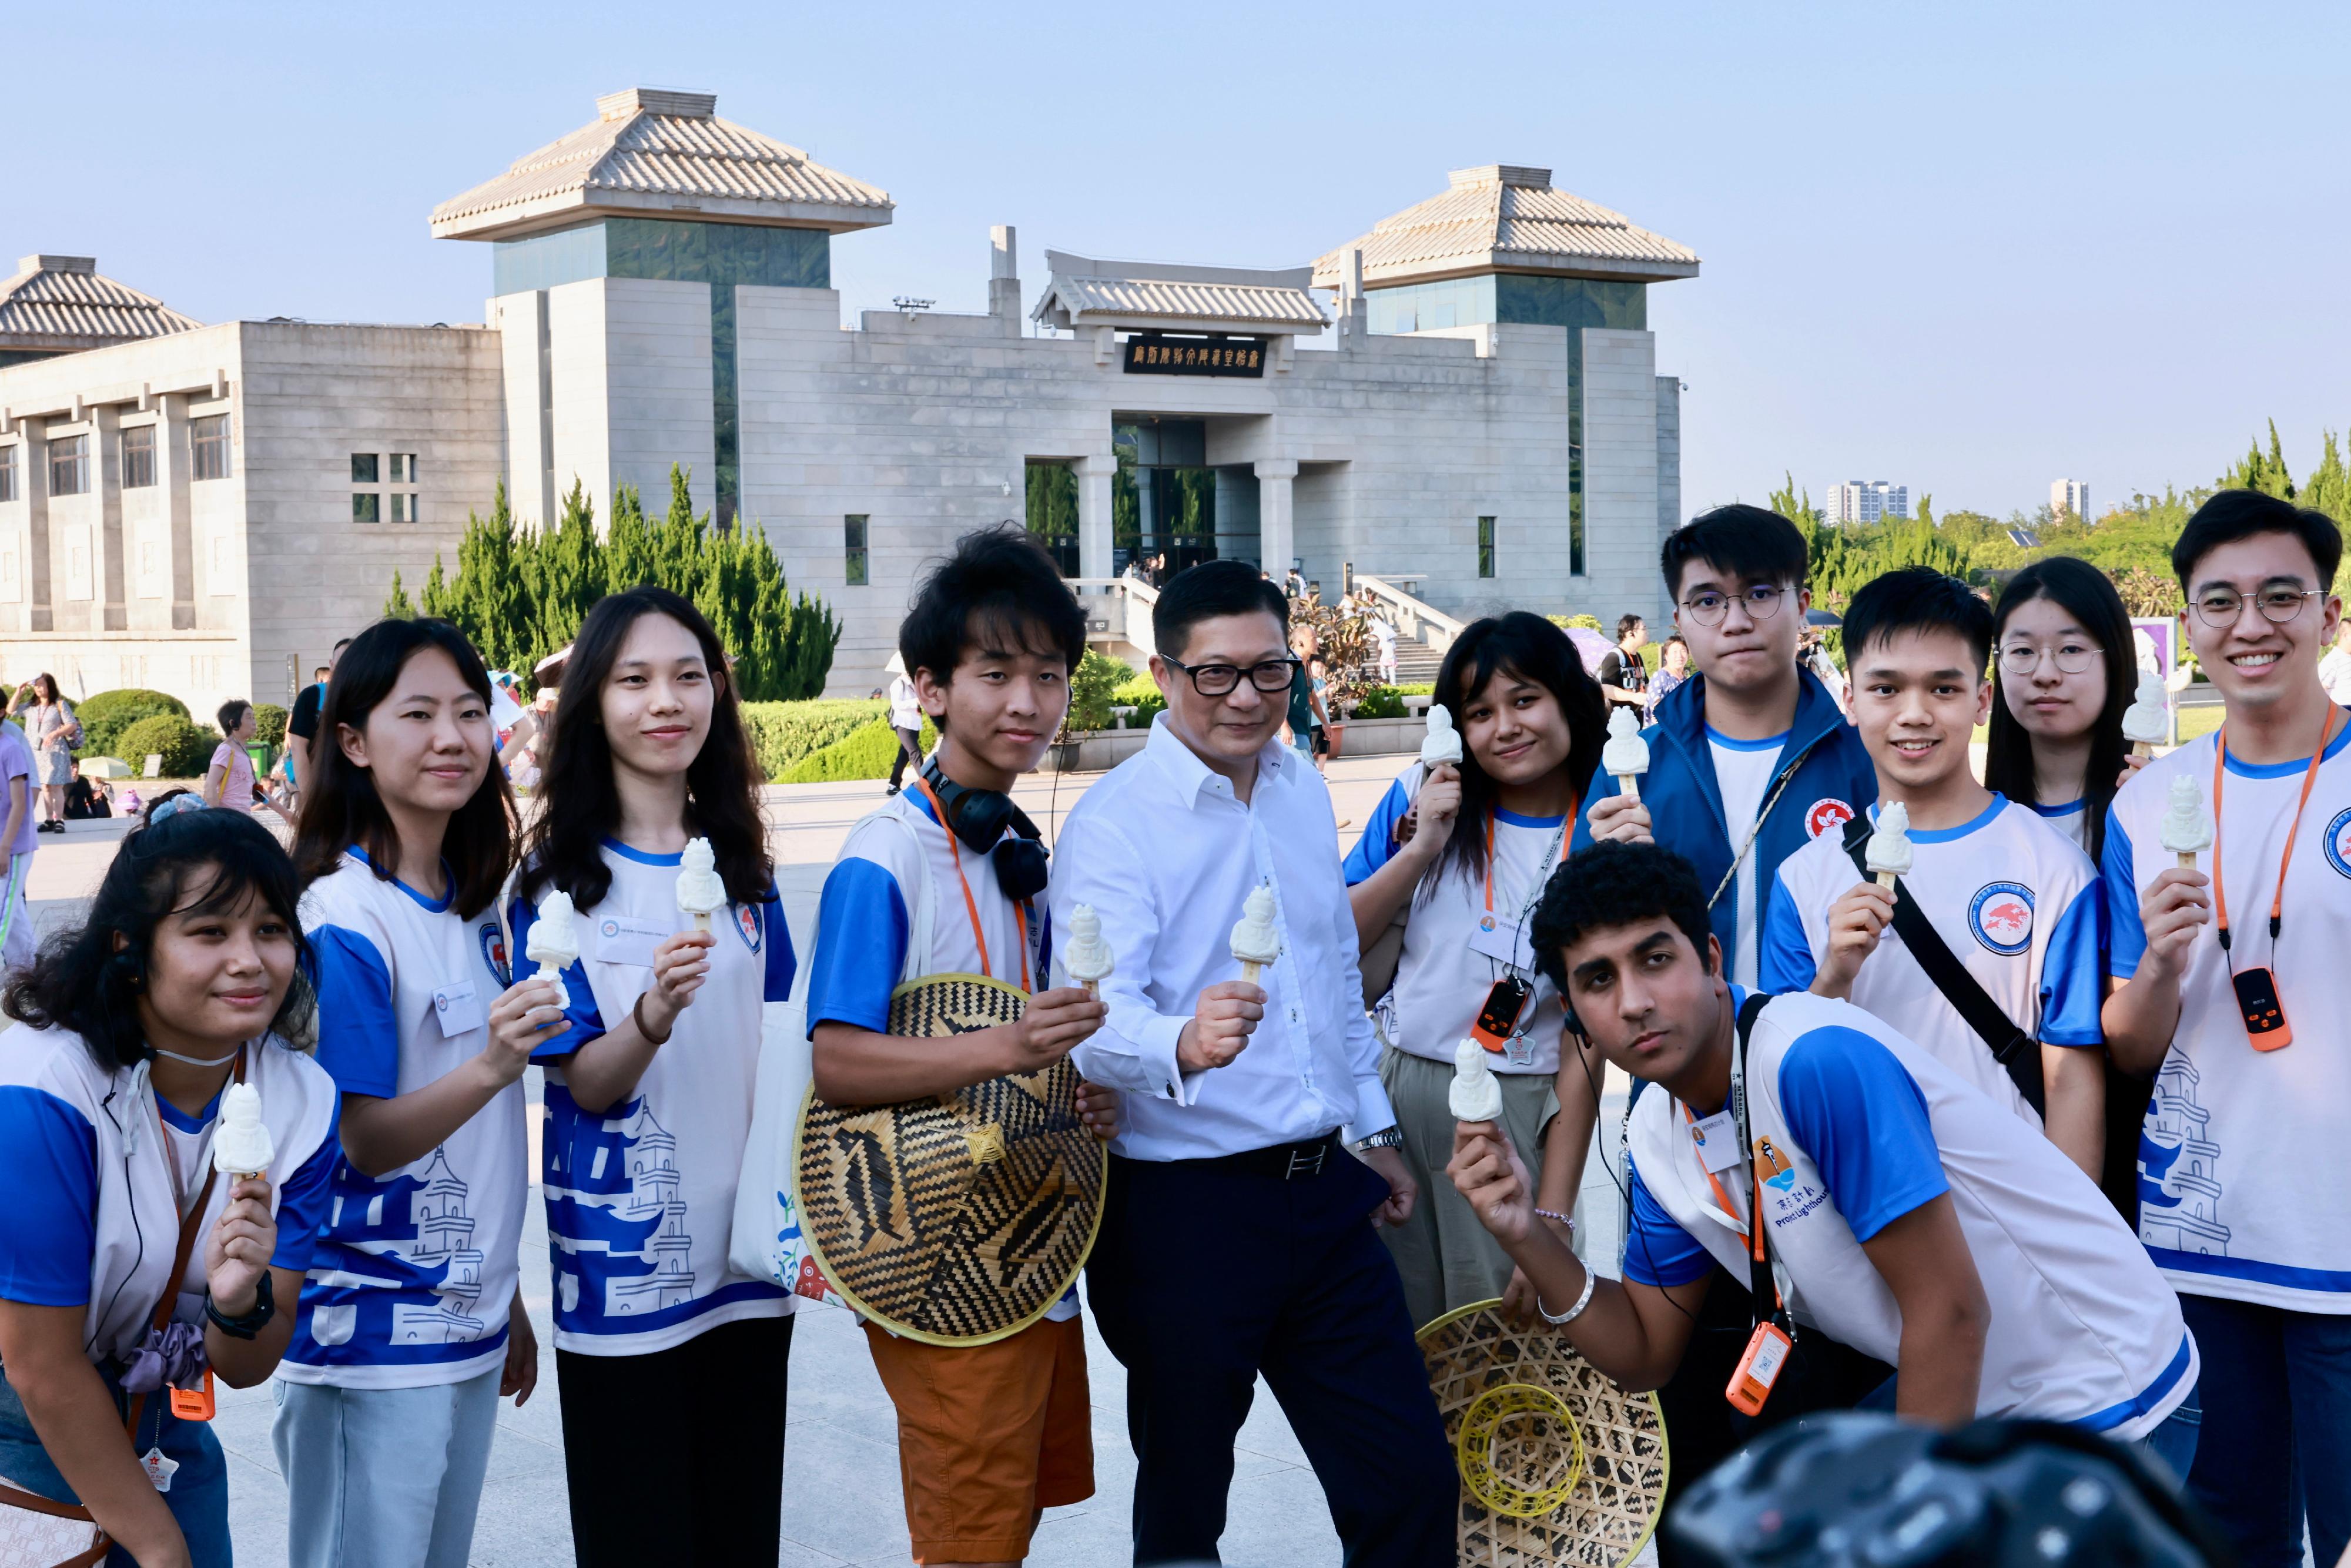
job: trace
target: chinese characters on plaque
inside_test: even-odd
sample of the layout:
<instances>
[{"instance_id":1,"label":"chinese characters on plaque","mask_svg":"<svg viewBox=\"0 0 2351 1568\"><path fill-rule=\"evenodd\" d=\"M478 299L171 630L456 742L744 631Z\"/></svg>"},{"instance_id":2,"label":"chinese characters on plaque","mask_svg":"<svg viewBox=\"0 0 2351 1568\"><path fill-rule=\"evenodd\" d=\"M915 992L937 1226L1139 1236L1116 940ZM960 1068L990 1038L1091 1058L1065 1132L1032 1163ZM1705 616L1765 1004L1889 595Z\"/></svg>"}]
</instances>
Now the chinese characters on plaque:
<instances>
[{"instance_id":1,"label":"chinese characters on plaque","mask_svg":"<svg viewBox=\"0 0 2351 1568\"><path fill-rule=\"evenodd\" d=\"M1140 333L1126 340L1123 371L1129 373L1262 378L1270 340L1259 338L1173 337L1157 333Z\"/></svg>"}]
</instances>

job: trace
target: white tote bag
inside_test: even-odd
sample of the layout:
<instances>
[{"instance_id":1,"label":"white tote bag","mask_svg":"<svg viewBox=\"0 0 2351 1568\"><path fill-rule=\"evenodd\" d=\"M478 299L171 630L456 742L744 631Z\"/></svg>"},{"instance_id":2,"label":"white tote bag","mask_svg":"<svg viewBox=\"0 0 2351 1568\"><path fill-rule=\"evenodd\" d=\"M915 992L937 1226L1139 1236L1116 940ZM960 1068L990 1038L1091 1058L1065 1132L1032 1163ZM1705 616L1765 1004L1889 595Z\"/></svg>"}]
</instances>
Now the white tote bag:
<instances>
[{"instance_id":1,"label":"white tote bag","mask_svg":"<svg viewBox=\"0 0 2351 1568\"><path fill-rule=\"evenodd\" d=\"M752 1118L740 1174L730 1236L729 1262L734 1270L814 1300L846 1305L825 1279L801 1228L795 1187L798 1123L812 1078L812 1048L807 1037L803 1005L768 1004L763 1010L762 1040ZM919 977L930 953L935 904L926 857L917 853L925 884L916 891L904 980ZM922 845L893 801L872 814L895 821ZM812 956L820 933L810 943Z\"/></svg>"}]
</instances>

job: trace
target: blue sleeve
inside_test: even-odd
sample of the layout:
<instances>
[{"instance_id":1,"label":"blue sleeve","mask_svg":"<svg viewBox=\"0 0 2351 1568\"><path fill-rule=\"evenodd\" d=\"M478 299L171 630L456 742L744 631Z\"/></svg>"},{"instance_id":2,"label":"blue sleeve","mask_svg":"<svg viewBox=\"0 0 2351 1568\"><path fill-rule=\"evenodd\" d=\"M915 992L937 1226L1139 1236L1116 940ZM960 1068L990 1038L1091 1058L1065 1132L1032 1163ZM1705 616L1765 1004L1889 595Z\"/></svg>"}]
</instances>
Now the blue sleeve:
<instances>
[{"instance_id":1,"label":"blue sleeve","mask_svg":"<svg viewBox=\"0 0 2351 1568\"><path fill-rule=\"evenodd\" d=\"M1630 1188L1631 1226L1625 1255L1624 1280L1661 1288L1679 1287L1705 1277L1715 1264L1706 1249L1667 1213L1648 1191L1635 1166L1632 1167Z\"/></svg>"},{"instance_id":2,"label":"blue sleeve","mask_svg":"<svg viewBox=\"0 0 2351 1568\"><path fill-rule=\"evenodd\" d=\"M772 880L766 897L758 907L763 928L764 972L762 999L765 1003L789 1001L797 971L797 960L780 894Z\"/></svg>"},{"instance_id":3,"label":"blue sleeve","mask_svg":"<svg viewBox=\"0 0 2351 1568\"><path fill-rule=\"evenodd\" d=\"M280 1188L277 1218L277 1243L270 1260L273 1267L307 1272L311 1263L314 1245L326 1218L331 1174L341 1155L339 1134L340 1108L338 1103L320 1145Z\"/></svg>"},{"instance_id":4,"label":"blue sleeve","mask_svg":"<svg viewBox=\"0 0 2351 1568\"><path fill-rule=\"evenodd\" d=\"M319 1040L315 1057L342 1092L391 1099L398 1093L401 1034L394 1007L392 984L387 962L369 936L347 927L327 925L310 934L319 970Z\"/></svg>"},{"instance_id":5,"label":"blue sleeve","mask_svg":"<svg viewBox=\"0 0 2351 1568\"><path fill-rule=\"evenodd\" d=\"M2133 849L2115 810L2109 806L2104 841L2101 870L2107 936L2106 972L2116 979L2127 979L2135 974L2147 944L2140 915Z\"/></svg>"},{"instance_id":6,"label":"blue sleeve","mask_svg":"<svg viewBox=\"0 0 2351 1568\"><path fill-rule=\"evenodd\" d=\"M1384 867L1396 852L1396 827L1412 808L1413 800L1400 779L1393 782L1374 810L1343 865L1344 880L1349 888L1360 884Z\"/></svg>"},{"instance_id":7,"label":"blue sleeve","mask_svg":"<svg viewBox=\"0 0 2351 1568\"><path fill-rule=\"evenodd\" d=\"M837 862L829 874L820 900L818 944L811 959L806 1016L810 1032L823 1021L839 1021L876 1032L886 1030L890 998L903 971L910 937L908 911L897 880L879 863L852 855Z\"/></svg>"},{"instance_id":8,"label":"blue sleeve","mask_svg":"<svg viewBox=\"0 0 2351 1568\"><path fill-rule=\"evenodd\" d=\"M2104 883L2095 878L2079 892L2060 916L2043 952L2040 988L2041 1015L2040 1041L2069 1047L2103 1047L2102 1012L2104 975Z\"/></svg>"},{"instance_id":9,"label":"blue sleeve","mask_svg":"<svg viewBox=\"0 0 2351 1568\"><path fill-rule=\"evenodd\" d=\"M1794 892L1786 881L1786 862L1772 881L1759 956L1758 985L1763 992L1773 995L1807 991L1817 975L1817 967Z\"/></svg>"},{"instance_id":10,"label":"blue sleeve","mask_svg":"<svg viewBox=\"0 0 2351 1568\"><path fill-rule=\"evenodd\" d=\"M1782 1112L1797 1144L1810 1155L1856 1239L1866 1243L1887 1225L1949 1190L1923 1092L1884 1043L1857 1029L1832 1026L1809 1030L1790 1046L1781 1063L1778 1089Z\"/></svg>"},{"instance_id":11,"label":"blue sleeve","mask_svg":"<svg viewBox=\"0 0 2351 1568\"><path fill-rule=\"evenodd\" d=\"M584 970L584 958L576 958L562 970L567 1029L532 1051L532 1060L542 1061L568 1057L608 1031ZM518 895L509 908L514 946L510 961L517 980L537 972L537 966L526 957L528 934L537 918L534 902Z\"/></svg>"},{"instance_id":12,"label":"blue sleeve","mask_svg":"<svg viewBox=\"0 0 2351 1568\"><path fill-rule=\"evenodd\" d=\"M0 1228L0 1299L34 1306L78 1307L88 1304L95 1242L97 1187L94 1126L73 1107L54 1094L28 1086L0 1087L0 1189L11 1194L10 1223Z\"/></svg>"}]
</instances>

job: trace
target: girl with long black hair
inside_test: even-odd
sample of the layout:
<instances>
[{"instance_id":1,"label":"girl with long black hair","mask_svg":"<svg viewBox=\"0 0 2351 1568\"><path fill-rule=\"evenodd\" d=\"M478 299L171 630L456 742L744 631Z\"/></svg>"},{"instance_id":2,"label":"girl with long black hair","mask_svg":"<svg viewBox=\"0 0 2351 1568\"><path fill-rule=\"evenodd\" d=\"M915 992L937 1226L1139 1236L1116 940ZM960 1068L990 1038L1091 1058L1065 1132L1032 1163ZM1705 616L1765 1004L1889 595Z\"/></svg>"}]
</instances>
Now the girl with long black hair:
<instances>
[{"instance_id":1,"label":"girl with long black hair","mask_svg":"<svg viewBox=\"0 0 2351 1568\"><path fill-rule=\"evenodd\" d=\"M337 1157L337 1094L329 1075L288 1041L312 1012L293 865L271 835L247 816L194 810L139 829L123 841L82 925L50 938L38 964L8 985L4 1008L18 1024L0 1036L0 1185L11 1206L0 1245L0 1527L38 1520L9 1490L77 1507L144 1568L226 1568L231 1560L225 1458L206 1419L217 1380L246 1388L269 1378L287 1346ZM270 1151L222 1142L223 1104L234 1082L255 1092ZM257 1171L215 1171L214 1147L266 1162Z\"/></svg>"},{"instance_id":2,"label":"girl with long black hair","mask_svg":"<svg viewBox=\"0 0 2351 1568\"><path fill-rule=\"evenodd\" d=\"M2032 808L2075 841L2095 862L2101 855L2107 807L2135 763L2120 726L2139 678L2129 617L2109 577L2085 561L2060 555L2029 565L2010 580L1994 609L1995 700L1991 714L1984 782L1989 789Z\"/></svg>"},{"instance_id":3,"label":"girl with long black hair","mask_svg":"<svg viewBox=\"0 0 2351 1568\"><path fill-rule=\"evenodd\" d=\"M1985 786L2035 810L2102 863L2109 808L2124 779L2143 764L2122 734L2122 716L2134 699L2139 674L2129 615L2106 573L2079 559L2057 556L2030 565L2010 580L1994 609L1994 686L1985 767ZM2127 1222L2136 1225L2138 1210L2137 1153L2153 1080L2125 1073L2109 1060L2105 1069L2102 1189Z\"/></svg>"},{"instance_id":4,"label":"girl with long black hair","mask_svg":"<svg viewBox=\"0 0 2351 1568\"><path fill-rule=\"evenodd\" d=\"M537 1383L537 1344L518 1291L518 1253L528 1185L523 1075L534 1050L565 1027L559 988L548 981L513 982L494 902L512 863L513 804L495 759L488 674L463 632L443 620L379 621L350 643L328 689L294 856L308 883L303 915L319 969L319 1060L341 1089L343 1156L280 1381L273 1444L289 1491L289 1559L295 1568L463 1568L467 1557L500 1395L525 1401Z\"/></svg>"},{"instance_id":5,"label":"girl with long black hair","mask_svg":"<svg viewBox=\"0 0 2351 1568\"><path fill-rule=\"evenodd\" d=\"M576 1554L580 1564L733 1564L774 1552L779 1524L791 1297L728 1266L730 1224L754 1099L763 1003L787 1000L796 968L758 800L758 775L719 640L701 612L669 590L645 586L604 599L585 618L567 664L510 924L521 949L559 894L577 908L578 956L563 967L568 1028L538 1051L547 1073L543 1180L553 1261L558 1372Z\"/></svg>"},{"instance_id":6,"label":"girl with long black hair","mask_svg":"<svg viewBox=\"0 0 2351 1568\"><path fill-rule=\"evenodd\" d=\"M1447 1103L1458 1042L1480 1034L1504 1092L1503 1126L1541 1183L1546 1218L1566 1239L1574 1190L1597 1112L1593 1081L1566 1042L1558 993L1537 972L1523 936L1532 906L1562 856L1605 740L1605 699L1564 632L1541 616L1517 612L1471 623L1447 652L1435 691L1464 742L1459 765L1414 766L1390 788L1345 863L1365 966L1377 970L1393 925L1402 925L1401 946L1375 1014L1385 1043L1380 1071L1396 1115L1403 1157L1419 1181L1424 1200L1404 1226L1384 1228L1416 1323L1504 1291L1516 1311L1531 1300L1502 1251L1442 1176L1452 1155L1455 1121Z\"/></svg>"}]
</instances>

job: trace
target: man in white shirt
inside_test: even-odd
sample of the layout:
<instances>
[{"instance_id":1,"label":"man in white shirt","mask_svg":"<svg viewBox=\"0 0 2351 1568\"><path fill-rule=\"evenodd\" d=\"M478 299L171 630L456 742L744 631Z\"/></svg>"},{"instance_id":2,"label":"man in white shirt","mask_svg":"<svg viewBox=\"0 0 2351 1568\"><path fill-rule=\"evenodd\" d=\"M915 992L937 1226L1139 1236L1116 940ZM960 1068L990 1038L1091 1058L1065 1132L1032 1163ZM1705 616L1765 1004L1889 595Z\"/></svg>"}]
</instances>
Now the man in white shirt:
<instances>
[{"instance_id":1,"label":"man in white shirt","mask_svg":"<svg viewBox=\"0 0 2351 1568\"><path fill-rule=\"evenodd\" d=\"M2125 783L2110 805L2102 859L2111 934L2104 1030L2116 1066L2157 1080L2138 1144L2139 1237L2179 1296L2211 1370L2204 1438L2189 1488L2228 1533L2246 1568L2302 1563L2305 1528L2316 1562L2335 1563L2351 1539L2351 1143L2344 1133L2351 1080L2345 1019L2351 1011L2351 719L2319 684L2316 651L2337 633L2343 602L2330 589L2341 559L2341 532L2325 516L2256 492L2226 489L2198 508L2172 551L2191 649L2227 706L2224 727L2147 763Z\"/></svg>"},{"instance_id":2,"label":"man in white shirt","mask_svg":"<svg viewBox=\"0 0 2351 1568\"><path fill-rule=\"evenodd\" d=\"M1327 789L1306 760L1277 741L1297 664L1286 647L1286 602L1246 564L1217 560L1173 579L1155 607L1153 674L1167 702L1144 750L1092 789L1061 829L1050 897L1053 925L1067 930L1077 904L1092 905L1117 964L1101 988L1108 1019L1072 1056L1089 1081L1125 1092L1105 1212L1086 1289L1104 1341L1128 1371L1128 1426L1137 1454L1134 1528L1137 1564L1217 1560L1237 1435L1261 1371L1321 1478L1349 1563L1369 1568L1450 1568L1458 1484L1394 1264L1366 1218L1402 1223L1419 1197L1402 1159L1362 998L1355 936ZM1272 894L1280 951L1251 985L1232 953L1233 925L1259 888Z\"/></svg>"},{"instance_id":3,"label":"man in white shirt","mask_svg":"<svg viewBox=\"0 0 2351 1568\"><path fill-rule=\"evenodd\" d=\"M894 674L887 692L891 724L900 742L900 750L893 761L885 794L894 796L900 792L903 771L911 763L919 772L922 763L920 735L923 714L916 688L909 674L901 669Z\"/></svg>"}]
</instances>

